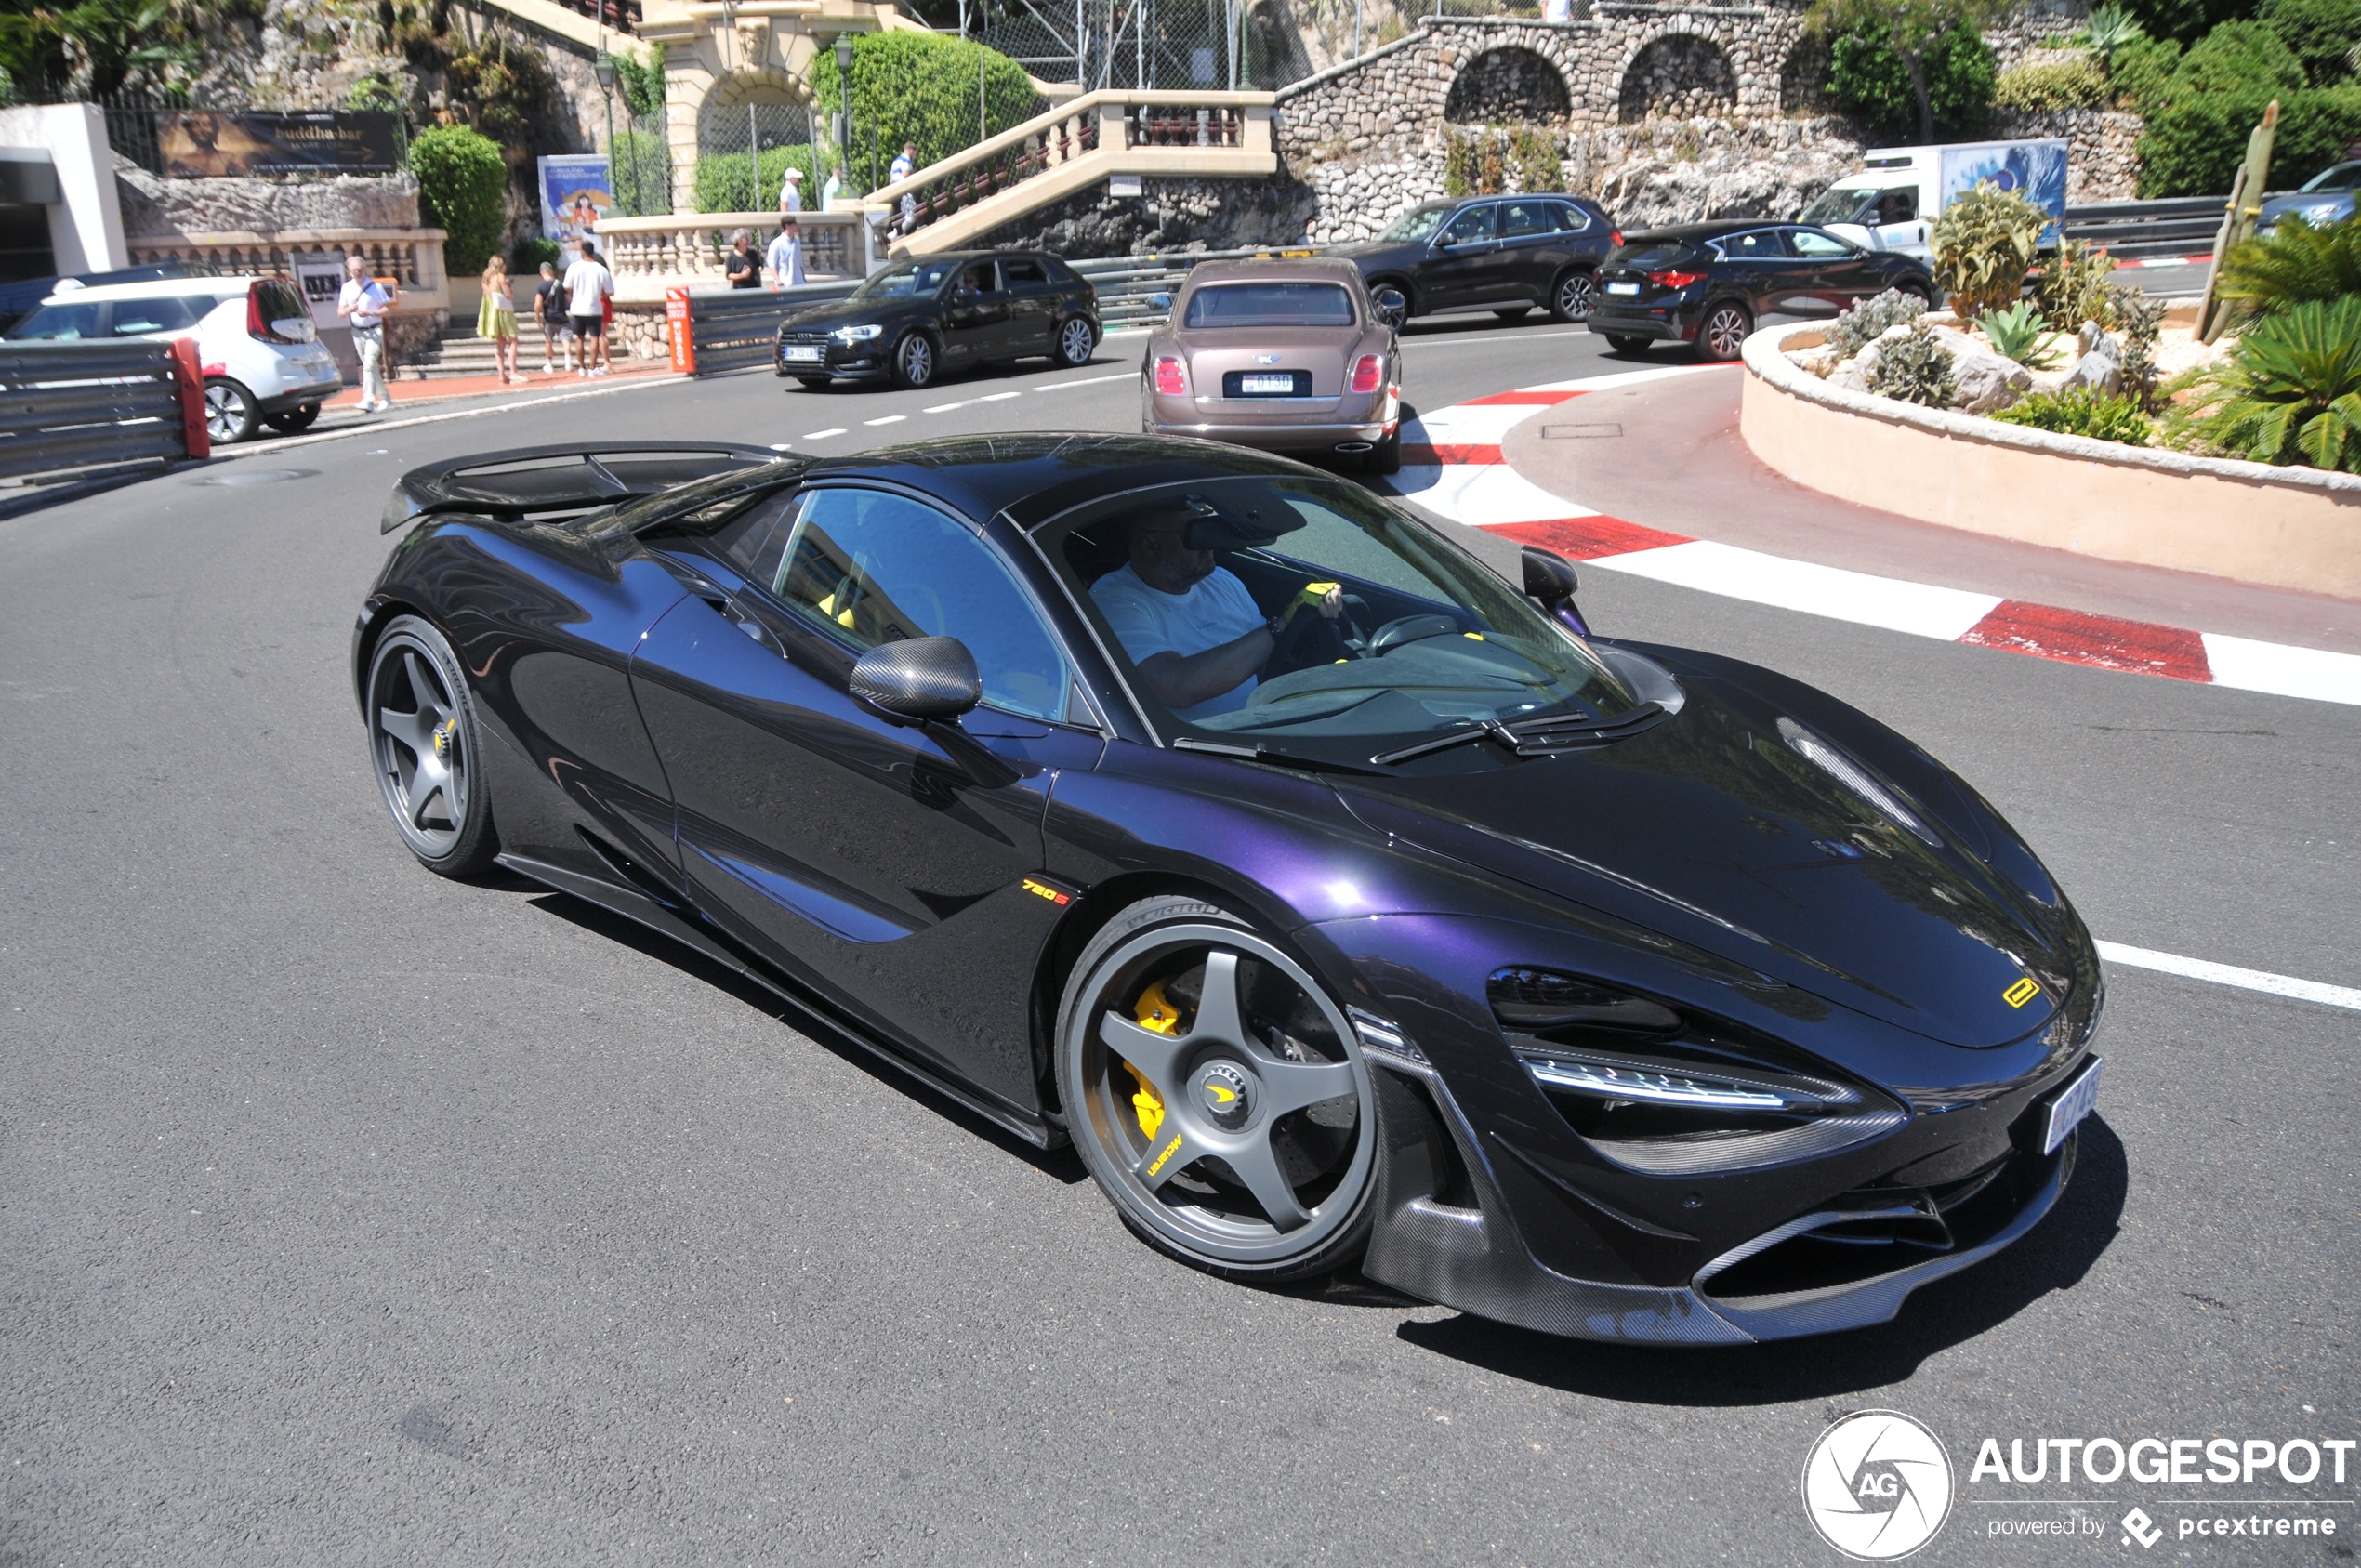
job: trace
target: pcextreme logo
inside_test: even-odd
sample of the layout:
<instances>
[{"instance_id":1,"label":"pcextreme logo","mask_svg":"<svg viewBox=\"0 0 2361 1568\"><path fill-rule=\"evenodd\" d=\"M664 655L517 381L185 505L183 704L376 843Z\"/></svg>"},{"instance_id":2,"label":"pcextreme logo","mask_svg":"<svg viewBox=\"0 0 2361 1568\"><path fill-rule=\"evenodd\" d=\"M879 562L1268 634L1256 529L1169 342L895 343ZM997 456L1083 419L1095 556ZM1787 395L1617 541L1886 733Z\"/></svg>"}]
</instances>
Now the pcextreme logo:
<instances>
[{"instance_id":1,"label":"pcextreme logo","mask_svg":"<svg viewBox=\"0 0 2361 1568\"><path fill-rule=\"evenodd\" d=\"M1951 1509L1954 1483L1950 1462L1938 1438L1923 1424L1899 1412L1875 1410L1853 1413L1829 1426L1814 1444L1803 1468L1802 1495L1808 1516L1825 1541L1846 1556L1864 1561L1891 1561L1915 1553L1936 1535Z\"/></svg>"}]
</instances>

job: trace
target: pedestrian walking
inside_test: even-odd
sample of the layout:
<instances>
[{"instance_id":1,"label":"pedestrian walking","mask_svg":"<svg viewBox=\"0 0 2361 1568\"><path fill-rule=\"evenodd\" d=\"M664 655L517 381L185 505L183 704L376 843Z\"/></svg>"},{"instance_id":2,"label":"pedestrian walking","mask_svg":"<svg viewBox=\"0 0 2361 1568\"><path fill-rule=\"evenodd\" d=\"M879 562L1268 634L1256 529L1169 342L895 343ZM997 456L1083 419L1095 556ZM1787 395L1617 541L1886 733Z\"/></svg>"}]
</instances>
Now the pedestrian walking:
<instances>
[{"instance_id":1,"label":"pedestrian walking","mask_svg":"<svg viewBox=\"0 0 2361 1568\"><path fill-rule=\"evenodd\" d=\"M600 262L595 244L586 238L581 244L579 257L569 269L565 280L569 327L581 347L582 367L577 374L584 377L606 374L605 349L606 304L614 288L611 272Z\"/></svg>"},{"instance_id":2,"label":"pedestrian walking","mask_svg":"<svg viewBox=\"0 0 2361 1568\"><path fill-rule=\"evenodd\" d=\"M481 275L482 294L477 326L478 336L493 340L499 375L504 385L513 384L518 375L518 328L516 309L505 258L495 256L490 258Z\"/></svg>"},{"instance_id":3,"label":"pedestrian walking","mask_svg":"<svg viewBox=\"0 0 2361 1568\"><path fill-rule=\"evenodd\" d=\"M569 330L566 320L564 290L553 264L545 261L539 265L540 280L535 288L534 313L544 340L545 355L541 372L546 375L557 370L553 359L562 347L570 362L571 358Z\"/></svg>"},{"instance_id":4,"label":"pedestrian walking","mask_svg":"<svg viewBox=\"0 0 2361 1568\"><path fill-rule=\"evenodd\" d=\"M890 183L898 183L910 178L916 170L917 144L912 140L904 143L902 152L892 162L890 168ZM917 206L914 193L905 193L901 199L900 208L902 221L901 231L906 234L916 227Z\"/></svg>"},{"instance_id":5,"label":"pedestrian walking","mask_svg":"<svg viewBox=\"0 0 2361 1568\"><path fill-rule=\"evenodd\" d=\"M725 273L730 287L733 289L750 289L758 286L760 261L752 250L750 231L740 230L733 235L732 248L726 261Z\"/></svg>"},{"instance_id":6,"label":"pedestrian walking","mask_svg":"<svg viewBox=\"0 0 2361 1568\"><path fill-rule=\"evenodd\" d=\"M824 212L838 210L843 194L844 184L840 168L832 167L824 184L821 198L821 210Z\"/></svg>"},{"instance_id":7,"label":"pedestrian walking","mask_svg":"<svg viewBox=\"0 0 2361 1568\"><path fill-rule=\"evenodd\" d=\"M803 201L800 186L802 171L791 165L785 169L779 198L779 211L783 214L795 214L803 211Z\"/></svg>"},{"instance_id":8,"label":"pedestrian walking","mask_svg":"<svg viewBox=\"0 0 2361 1568\"><path fill-rule=\"evenodd\" d=\"M392 405L384 373L385 346L384 319L392 302L381 285L367 274L366 259L355 254L346 257L347 281L339 293L337 313L350 327L361 367L363 399L359 406L363 413L376 413Z\"/></svg>"},{"instance_id":9,"label":"pedestrian walking","mask_svg":"<svg viewBox=\"0 0 2361 1568\"><path fill-rule=\"evenodd\" d=\"M774 290L803 285L806 282L798 224L793 217L785 217L781 219L779 231L768 247L766 260L772 275Z\"/></svg>"}]
</instances>

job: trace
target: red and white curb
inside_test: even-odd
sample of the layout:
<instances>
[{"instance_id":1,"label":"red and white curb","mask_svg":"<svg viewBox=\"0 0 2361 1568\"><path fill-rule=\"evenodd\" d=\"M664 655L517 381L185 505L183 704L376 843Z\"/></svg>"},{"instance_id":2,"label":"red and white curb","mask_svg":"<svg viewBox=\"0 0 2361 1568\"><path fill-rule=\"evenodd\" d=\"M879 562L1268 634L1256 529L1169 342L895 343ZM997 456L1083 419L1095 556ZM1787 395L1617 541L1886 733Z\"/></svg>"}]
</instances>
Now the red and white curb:
<instances>
[{"instance_id":1,"label":"red and white curb","mask_svg":"<svg viewBox=\"0 0 2361 1568\"><path fill-rule=\"evenodd\" d=\"M1500 445L1511 428L1596 390L1721 367L1669 366L1510 390L1423 414L1404 428L1403 470L1391 481L1395 493L1443 519L1549 548L1595 566L1732 598L1855 624L2069 663L2275 694L2361 705L2361 657L2108 616L1994 595L1880 576L1656 530L1596 512L1539 488L1504 463Z\"/></svg>"}]
</instances>

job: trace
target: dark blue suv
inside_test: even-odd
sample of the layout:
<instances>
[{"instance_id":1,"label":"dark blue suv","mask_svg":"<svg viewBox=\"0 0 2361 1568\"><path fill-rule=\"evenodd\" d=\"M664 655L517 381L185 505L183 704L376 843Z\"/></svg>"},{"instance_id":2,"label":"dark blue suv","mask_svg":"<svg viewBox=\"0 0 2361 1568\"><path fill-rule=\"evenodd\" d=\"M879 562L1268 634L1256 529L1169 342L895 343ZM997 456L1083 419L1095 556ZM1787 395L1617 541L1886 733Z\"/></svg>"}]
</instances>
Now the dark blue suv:
<instances>
[{"instance_id":1,"label":"dark blue suv","mask_svg":"<svg viewBox=\"0 0 2361 1568\"><path fill-rule=\"evenodd\" d=\"M1589 198L1556 193L1469 197L1425 203L1405 211L1374 239L1327 247L1323 254L1350 258L1358 265L1374 304L1385 311L1390 292L1400 296L1403 314L1418 317L1449 310L1489 307L1505 319L1517 319L1538 306L1566 323L1586 321L1594 307L1596 272L1608 252L1623 242L1607 212Z\"/></svg>"}]
</instances>

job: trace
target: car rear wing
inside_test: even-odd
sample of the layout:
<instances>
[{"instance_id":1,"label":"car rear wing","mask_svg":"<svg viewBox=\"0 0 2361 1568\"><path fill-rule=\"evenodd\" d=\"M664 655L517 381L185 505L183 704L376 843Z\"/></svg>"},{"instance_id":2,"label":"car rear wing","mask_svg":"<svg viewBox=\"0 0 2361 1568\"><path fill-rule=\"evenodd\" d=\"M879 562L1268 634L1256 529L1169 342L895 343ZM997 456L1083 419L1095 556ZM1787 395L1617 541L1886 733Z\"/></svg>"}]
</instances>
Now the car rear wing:
<instances>
[{"instance_id":1,"label":"car rear wing","mask_svg":"<svg viewBox=\"0 0 2361 1568\"><path fill-rule=\"evenodd\" d=\"M535 514L580 512L640 498L681 484L787 460L790 455L769 448L722 442L627 441L542 446L476 455L412 469L395 484L381 517L380 534L389 534L421 516L458 511L513 522Z\"/></svg>"}]
</instances>

